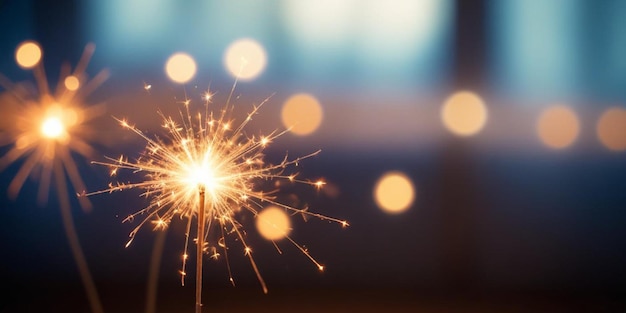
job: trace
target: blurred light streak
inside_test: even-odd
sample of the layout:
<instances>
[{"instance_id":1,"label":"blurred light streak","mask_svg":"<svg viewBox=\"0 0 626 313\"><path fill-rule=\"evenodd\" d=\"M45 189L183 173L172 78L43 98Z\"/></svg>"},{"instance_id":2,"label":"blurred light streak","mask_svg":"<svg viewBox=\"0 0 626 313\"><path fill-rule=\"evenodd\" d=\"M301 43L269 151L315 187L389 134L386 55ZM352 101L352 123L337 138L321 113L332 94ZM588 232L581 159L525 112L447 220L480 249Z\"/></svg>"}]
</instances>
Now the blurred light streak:
<instances>
[{"instance_id":1,"label":"blurred light streak","mask_svg":"<svg viewBox=\"0 0 626 313\"><path fill-rule=\"evenodd\" d=\"M392 171L386 173L380 177L374 188L374 198L378 206L387 213L396 214L404 212L412 206L415 198L415 189L411 180L406 174L396 171Z\"/></svg>"},{"instance_id":2,"label":"blurred light streak","mask_svg":"<svg viewBox=\"0 0 626 313\"><path fill-rule=\"evenodd\" d=\"M288 98L283 105L281 113L282 122L285 127L289 128L290 132L296 135L302 136L311 134L319 128L323 119L323 110L318 100L312 95L304 93L299 93Z\"/></svg>"},{"instance_id":3,"label":"blurred light streak","mask_svg":"<svg viewBox=\"0 0 626 313\"><path fill-rule=\"evenodd\" d=\"M550 148L557 149L562 149L572 145L579 135L580 129L580 124L579 119L575 112L570 108L564 105L555 105L543 110L537 122L536 129L539 137L543 144Z\"/></svg>"}]
</instances>

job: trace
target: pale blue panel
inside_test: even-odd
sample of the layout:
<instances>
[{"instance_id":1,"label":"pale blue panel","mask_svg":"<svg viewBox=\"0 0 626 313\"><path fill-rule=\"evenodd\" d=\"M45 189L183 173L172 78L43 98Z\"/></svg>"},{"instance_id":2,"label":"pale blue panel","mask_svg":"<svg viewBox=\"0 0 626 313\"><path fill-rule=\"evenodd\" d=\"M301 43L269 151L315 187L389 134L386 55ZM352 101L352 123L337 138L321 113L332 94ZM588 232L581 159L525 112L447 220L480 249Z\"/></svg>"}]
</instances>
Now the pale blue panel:
<instances>
[{"instance_id":1,"label":"pale blue panel","mask_svg":"<svg viewBox=\"0 0 626 313\"><path fill-rule=\"evenodd\" d=\"M618 98L621 102L626 102L626 1L618 0L607 1L607 9L608 15L606 18L608 25L607 29L608 35L607 45L605 49L600 51L606 53L606 59L608 63L605 68L606 72L603 82L607 87L606 92L613 98Z\"/></svg>"},{"instance_id":2,"label":"pale blue panel","mask_svg":"<svg viewBox=\"0 0 626 313\"><path fill-rule=\"evenodd\" d=\"M100 51L108 58L127 63L139 62L155 57L155 53L165 50L168 39L176 32L176 0L109 0L107 1L95 1L89 2L86 14L87 27L90 31L90 39L96 42Z\"/></svg>"},{"instance_id":3,"label":"pale blue panel","mask_svg":"<svg viewBox=\"0 0 626 313\"><path fill-rule=\"evenodd\" d=\"M359 1L351 0L282 0L282 19L286 30L294 49L293 65L299 75L315 81L326 80L337 81L344 84L352 84L382 88L386 86L397 86L406 87L419 85L428 86L442 84L449 74L452 21L454 7L452 1L444 0L404 0L400 1L366 0Z\"/></svg>"},{"instance_id":4,"label":"pale blue panel","mask_svg":"<svg viewBox=\"0 0 626 313\"><path fill-rule=\"evenodd\" d=\"M490 65L493 85L497 87L499 92L522 99L547 100L576 97L582 79L581 48L581 39L580 32L583 26L581 16L582 0L499 0L490 2L490 17L489 25L491 44L491 61Z\"/></svg>"},{"instance_id":5,"label":"pale blue panel","mask_svg":"<svg viewBox=\"0 0 626 313\"><path fill-rule=\"evenodd\" d=\"M204 1L192 0L186 1L164 0L111 0L89 2L87 14L90 18L86 19L92 37L98 42L109 58L137 66L145 65L154 60L163 60L173 52L184 51L193 55L199 63L208 63L212 66L221 65L223 51L229 43L242 37L250 37L263 42L271 35L273 18L269 14L274 11L271 1L266 3L250 0L234 1Z\"/></svg>"}]
</instances>

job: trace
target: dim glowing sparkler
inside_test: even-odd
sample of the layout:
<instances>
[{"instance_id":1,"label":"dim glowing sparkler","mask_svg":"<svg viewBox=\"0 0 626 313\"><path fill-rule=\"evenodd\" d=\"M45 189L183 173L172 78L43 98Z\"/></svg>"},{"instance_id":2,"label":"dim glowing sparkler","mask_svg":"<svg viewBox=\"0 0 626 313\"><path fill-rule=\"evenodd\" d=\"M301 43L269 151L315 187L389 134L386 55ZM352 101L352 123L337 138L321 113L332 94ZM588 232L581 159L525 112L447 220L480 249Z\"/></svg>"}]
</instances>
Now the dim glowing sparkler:
<instances>
[{"instance_id":1,"label":"dim glowing sparkler","mask_svg":"<svg viewBox=\"0 0 626 313\"><path fill-rule=\"evenodd\" d=\"M218 246L223 250L230 282L234 285L229 263L225 237L231 234L242 243L244 255L248 258L265 293L267 288L254 260L251 247L247 244L242 224L238 221L237 216L240 211L248 211L256 217L263 204L272 204L295 214L311 216L349 226L346 221L311 212L306 209L296 208L279 202L275 195L278 190L264 191L258 186L265 180L286 180L290 182L307 184L320 189L325 183L321 180L313 181L298 179L295 174L284 174L288 167L297 165L303 159L317 155L320 151L291 160L286 156L279 164L267 164L264 160L263 150L275 139L288 131L275 131L266 136L245 136L244 129L268 98L258 105L254 106L242 123L236 127L232 118L233 106L229 103L236 85L232 89L224 107L216 111L211 108L212 93L203 94L204 110L197 113L190 113L191 99L185 99L179 121L160 113L168 136L164 139L152 138L125 120L118 119L119 123L145 140L147 145L141 157L134 162L124 156L109 158L107 162L93 162L111 168L110 175L115 176L120 168L143 174L144 179L138 182L110 184L108 189L89 193L88 196L134 188L143 189L142 195L151 198L150 203L143 209L127 217L124 221L131 221L140 215L147 215L130 234L129 246L142 226L152 223L155 230L166 228L175 216L186 220L186 236L181 275L181 281L184 286L190 233L193 217L197 218L196 257L196 311L199 312L201 304L202 254L210 252L212 258L219 258ZM322 271L324 267L304 248L287 235L286 238L294 245ZM212 230L216 232L218 238L210 248L208 237Z\"/></svg>"},{"instance_id":2,"label":"dim glowing sparkler","mask_svg":"<svg viewBox=\"0 0 626 313\"><path fill-rule=\"evenodd\" d=\"M54 91L50 90L42 62L42 50L36 42L26 41L16 48L16 61L23 69L32 69L35 77L37 89L27 88L22 84L15 84L0 74L0 85L8 91L0 99L2 104L0 116L0 145L13 145L0 159L0 169L4 168L20 159L25 159L9 186L9 197L16 197L29 176L35 176L40 178L38 197L40 204L47 200L50 186L53 178L58 192L59 202L67 237L84 284L93 312L102 312L102 308L73 224L67 183L68 179L75 191L84 192L85 188L74 159L73 154L88 156L92 150L88 142L89 129L84 124L102 111L100 106L83 107L83 100L108 77L108 73L105 69L89 81L85 71L89 60L95 48L92 44L87 45L79 62L73 71L69 65L62 66L59 82ZM90 209L90 203L84 198L80 198L80 204L84 210Z\"/></svg>"}]
</instances>

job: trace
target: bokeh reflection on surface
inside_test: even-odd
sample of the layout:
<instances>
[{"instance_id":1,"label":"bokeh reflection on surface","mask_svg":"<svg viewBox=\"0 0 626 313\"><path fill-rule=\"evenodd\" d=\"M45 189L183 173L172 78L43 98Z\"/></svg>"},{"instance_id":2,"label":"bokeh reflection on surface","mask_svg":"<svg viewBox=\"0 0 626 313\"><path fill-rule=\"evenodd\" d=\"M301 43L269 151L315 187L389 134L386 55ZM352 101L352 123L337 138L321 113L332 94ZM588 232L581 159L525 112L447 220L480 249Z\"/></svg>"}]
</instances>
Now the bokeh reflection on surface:
<instances>
[{"instance_id":1,"label":"bokeh reflection on surface","mask_svg":"<svg viewBox=\"0 0 626 313\"><path fill-rule=\"evenodd\" d=\"M251 217L241 220L270 293L264 296L244 255L230 256L236 287L231 287L223 260L205 259L205 307L207 311L359 312L519 312L624 311L626 248L626 95L623 88L626 81L626 2L581 0L529 1L524 0L308 1L283 0L267 1L70 1L0 0L0 76L30 88L33 80L27 70L43 58L50 83L71 90L84 87L70 76L59 78L63 62L78 60L83 46L92 41L98 49L86 71L93 76L98 69L109 68L111 78L90 95L89 103L105 103L107 112L89 122L95 131L93 160L76 155L76 165L88 190L102 190L111 180L107 170L89 164L109 156L139 157L145 144L121 128L112 117L127 118L148 134L157 137L164 131L157 111L176 117L182 101L224 103L237 77L233 114L241 121L250 108L270 98L249 123L247 137L292 128L265 151L265 160L277 165L287 153L294 158L321 149L321 153L298 164L299 177L323 178L328 184L318 191L296 186L275 186L285 203L349 221L347 229L298 215L266 215L267 224ZM64 311L81 313L89 308L62 229L54 194L42 208L36 204L38 177L28 178L15 201L6 192L20 167L19 161L0 172L0 243L3 253L0 269L4 291L0 312ZM123 248L134 225L120 221L149 201L133 191L92 199L93 212L83 213L75 199L72 204L78 232L106 312L143 312L147 277L156 234L146 230L129 248ZM158 288L157 313L193 310L193 285L181 287L179 273L185 224L173 222L164 241ZM283 243L287 233L326 266L322 274L296 248ZM10 138L0 131L0 156L11 150ZM42 125L44 134L56 136L59 124L52 120ZM28 39L34 44L17 51L15 47ZM0 116L0 126L12 125L7 116ZM0 87L0 106L8 98ZM382 184L391 172L394 184Z\"/></svg>"}]
</instances>

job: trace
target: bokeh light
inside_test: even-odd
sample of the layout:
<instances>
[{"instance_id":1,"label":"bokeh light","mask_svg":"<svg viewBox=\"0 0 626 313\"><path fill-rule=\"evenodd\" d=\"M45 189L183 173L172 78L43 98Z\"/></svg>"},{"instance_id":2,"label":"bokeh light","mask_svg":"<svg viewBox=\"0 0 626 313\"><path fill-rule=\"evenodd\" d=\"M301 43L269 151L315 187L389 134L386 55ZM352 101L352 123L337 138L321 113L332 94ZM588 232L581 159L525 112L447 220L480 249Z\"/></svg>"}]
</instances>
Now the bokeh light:
<instances>
[{"instance_id":1,"label":"bokeh light","mask_svg":"<svg viewBox=\"0 0 626 313\"><path fill-rule=\"evenodd\" d=\"M15 54L15 58L18 65L23 68L27 69L31 68L35 66L40 62L42 55L42 51L40 47L36 42L31 41L27 41L20 44L17 48Z\"/></svg>"},{"instance_id":2,"label":"bokeh light","mask_svg":"<svg viewBox=\"0 0 626 313\"><path fill-rule=\"evenodd\" d=\"M269 206L259 213L256 218L256 227L259 232L265 239L272 240L280 240L287 236L291 230L291 225L289 217L285 211L285 210L275 206Z\"/></svg>"},{"instance_id":3,"label":"bokeh light","mask_svg":"<svg viewBox=\"0 0 626 313\"><path fill-rule=\"evenodd\" d=\"M189 55L185 53L175 53L168 59L165 68L167 76L174 82L183 84L191 80L195 76L196 70L196 64L194 59Z\"/></svg>"},{"instance_id":4,"label":"bokeh light","mask_svg":"<svg viewBox=\"0 0 626 313\"><path fill-rule=\"evenodd\" d=\"M613 107L606 110L599 119L596 127L596 131L599 141L607 148L614 151L621 151L626 150L626 110L619 107Z\"/></svg>"},{"instance_id":5,"label":"bokeh light","mask_svg":"<svg viewBox=\"0 0 626 313\"><path fill-rule=\"evenodd\" d=\"M580 129L580 125L579 120L575 112L565 105L557 105L545 109L541 114L537 123L537 133L543 144L550 148L557 149L562 149L571 145L577 139Z\"/></svg>"},{"instance_id":6,"label":"bokeh light","mask_svg":"<svg viewBox=\"0 0 626 313\"><path fill-rule=\"evenodd\" d=\"M285 127L290 128L291 132L297 135L308 135L316 131L321 124L323 117L323 110L318 100L312 95L304 93L300 93L294 95L287 99L283 106L281 114L282 122Z\"/></svg>"},{"instance_id":7,"label":"bokeh light","mask_svg":"<svg viewBox=\"0 0 626 313\"><path fill-rule=\"evenodd\" d=\"M251 80L257 77L264 69L267 63L267 58L265 50L257 41L245 38L233 42L226 50L224 57L224 62L227 69L233 76L241 80Z\"/></svg>"},{"instance_id":8,"label":"bokeh light","mask_svg":"<svg viewBox=\"0 0 626 313\"><path fill-rule=\"evenodd\" d=\"M377 182L374 189L374 198L378 206L383 210L389 213L400 213L405 211L413 204L415 197L415 189L411 179L402 172L392 171L384 174Z\"/></svg>"},{"instance_id":9,"label":"bokeh light","mask_svg":"<svg viewBox=\"0 0 626 313\"><path fill-rule=\"evenodd\" d=\"M76 91L80 86L80 82L78 78L76 76L70 75L71 76L67 76L64 81L64 84L67 90L74 91Z\"/></svg>"},{"instance_id":10,"label":"bokeh light","mask_svg":"<svg viewBox=\"0 0 626 313\"><path fill-rule=\"evenodd\" d=\"M479 132L484 126L487 120L487 109L482 99L477 95L471 92L465 91L461 91L455 93L446 100L441 111L441 116L443 123L448 130L453 133L460 136L470 136Z\"/></svg>"}]
</instances>

